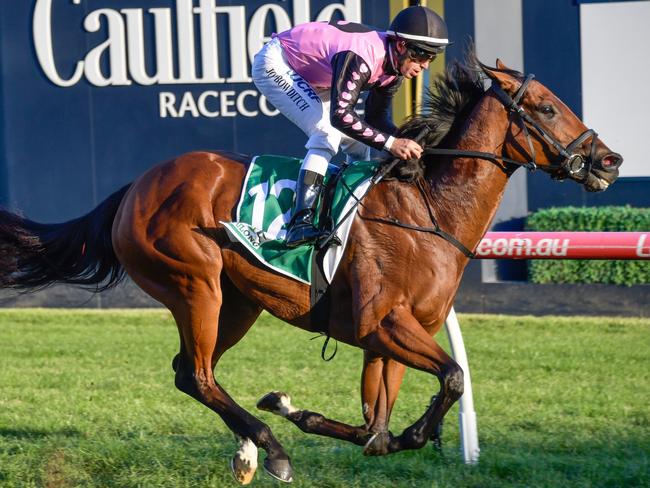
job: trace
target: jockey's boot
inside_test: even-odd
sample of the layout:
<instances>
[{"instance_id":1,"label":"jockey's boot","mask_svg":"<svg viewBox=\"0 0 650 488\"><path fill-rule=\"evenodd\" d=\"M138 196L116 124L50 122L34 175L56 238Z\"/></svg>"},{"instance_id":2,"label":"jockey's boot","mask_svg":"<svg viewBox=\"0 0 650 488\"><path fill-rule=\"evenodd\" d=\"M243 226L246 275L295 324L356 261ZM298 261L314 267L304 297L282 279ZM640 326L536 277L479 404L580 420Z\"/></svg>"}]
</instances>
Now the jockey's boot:
<instances>
[{"instance_id":1,"label":"jockey's boot","mask_svg":"<svg viewBox=\"0 0 650 488\"><path fill-rule=\"evenodd\" d=\"M292 248L313 241L320 235L320 231L315 227L313 223L317 206L322 188L323 175L313 171L301 169L299 173L296 191L296 197L293 215L288 227L286 239L286 246Z\"/></svg>"}]
</instances>

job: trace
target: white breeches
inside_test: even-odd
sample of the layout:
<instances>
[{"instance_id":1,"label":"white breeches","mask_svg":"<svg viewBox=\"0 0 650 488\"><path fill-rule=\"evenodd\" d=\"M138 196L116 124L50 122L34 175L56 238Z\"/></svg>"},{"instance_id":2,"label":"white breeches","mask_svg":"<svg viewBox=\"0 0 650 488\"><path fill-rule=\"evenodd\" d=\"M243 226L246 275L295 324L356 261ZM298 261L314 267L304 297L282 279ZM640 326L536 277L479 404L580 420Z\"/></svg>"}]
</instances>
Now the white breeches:
<instances>
[{"instance_id":1,"label":"white breeches","mask_svg":"<svg viewBox=\"0 0 650 488\"><path fill-rule=\"evenodd\" d=\"M308 152L302 167L324 175L329 161L341 148L350 160L369 160L371 152L370 147L345 135L330 125L330 90L316 90L288 65L280 41L276 38L268 42L255 57L252 68L253 81L262 94L284 115L308 135L308 140L305 146Z\"/></svg>"}]
</instances>

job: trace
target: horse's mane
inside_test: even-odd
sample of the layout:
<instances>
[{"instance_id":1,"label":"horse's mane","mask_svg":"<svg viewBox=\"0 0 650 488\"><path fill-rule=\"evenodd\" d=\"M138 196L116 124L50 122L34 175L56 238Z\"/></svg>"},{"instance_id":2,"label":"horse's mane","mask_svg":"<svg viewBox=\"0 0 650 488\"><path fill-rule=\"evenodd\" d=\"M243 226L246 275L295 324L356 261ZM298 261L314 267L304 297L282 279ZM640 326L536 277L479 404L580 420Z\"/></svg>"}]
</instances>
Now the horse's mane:
<instances>
[{"instance_id":1,"label":"horse's mane","mask_svg":"<svg viewBox=\"0 0 650 488\"><path fill-rule=\"evenodd\" d=\"M415 138L424 129L428 129L424 140L419 143L426 147L436 147L449 135L453 133L465 120L466 116L475 105L485 92L484 83L485 75L483 69L484 65L477 59L474 49L470 46L463 62L455 61L450 64L443 73L437 76L431 89L427 89L424 103L421 112L410 117L398 130L396 137ZM424 162L420 160L409 160L396 166L387 177L411 182L424 174ZM394 158L390 157L383 161L384 166Z\"/></svg>"}]
</instances>

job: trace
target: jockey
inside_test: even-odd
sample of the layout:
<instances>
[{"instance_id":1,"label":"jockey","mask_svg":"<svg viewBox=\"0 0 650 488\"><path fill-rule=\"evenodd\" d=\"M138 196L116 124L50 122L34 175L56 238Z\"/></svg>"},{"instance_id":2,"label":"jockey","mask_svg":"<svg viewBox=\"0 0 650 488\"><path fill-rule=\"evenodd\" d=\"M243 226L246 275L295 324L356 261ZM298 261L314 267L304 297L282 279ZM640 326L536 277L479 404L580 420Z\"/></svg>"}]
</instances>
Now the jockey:
<instances>
[{"instance_id":1,"label":"jockey","mask_svg":"<svg viewBox=\"0 0 650 488\"><path fill-rule=\"evenodd\" d=\"M313 22L302 24L274 36L254 58L252 72L253 80L260 91L277 109L306 133L308 140L305 146L308 151L300 169L294 209L287 233L286 246L293 247L315 240L320 233L312 223L328 163L341 147L350 159L368 160L371 149L388 151L395 157L406 160L420 157L423 149L414 140L392 137L397 129L390 119L391 100L404 78L410 79L418 76L449 43L446 24L434 11L422 6L414 6L401 11L395 18L386 32L377 31L360 24L345 21ZM368 91L363 121L354 110L361 91Z\"/></svg>"}]
</instances>

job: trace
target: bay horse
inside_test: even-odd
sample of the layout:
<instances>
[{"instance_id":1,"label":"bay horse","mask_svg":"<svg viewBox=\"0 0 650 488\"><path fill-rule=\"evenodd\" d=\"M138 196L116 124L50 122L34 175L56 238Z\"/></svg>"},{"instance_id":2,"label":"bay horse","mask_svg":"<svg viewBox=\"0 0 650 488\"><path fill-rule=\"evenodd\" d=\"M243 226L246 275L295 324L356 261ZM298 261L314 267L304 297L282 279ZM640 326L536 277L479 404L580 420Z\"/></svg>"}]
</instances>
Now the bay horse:
<instances>
[{"instance_id":1,"label":"bay horse","mask_svg":"<svg viewBox=\"0 0 650 488\"><path fill-rule=\"evenodd\" d=\"M192 152L156 166L114 194L85 216L61 224L40 224L3 209L0 215L0 286L27 289L39 288L58 282L95 287L97 292L115 285L128 273L135 283L172 312L180 334L180 351L172 361L176 387L216 412L242 442L230 464L236 479L243 484L251 482L257 466L257 447L266 450L265 470L279 480L289 482L294 477L290 459L268 426L238 405L216 380L213 369L223 354L243 337L263 310L294 326L311 331L328 330L331 337L364 350L361 390L363 425L354 427L293 406L285 393L273 392L262 398L257 407L282 415L306 432L333 437L364 446L365 455L379 455L420 448L435 436L444 415L463 392L463 371L433 338L447 317L469 258L493 219L511 173L521 165L540 168L555 178L571 178L590 191L603 191L617 179L622 157L612 151L547 88L498 62L496 68L487 67L470 55L468 61L454 65L437 81L426 111L399 128L401 137L423 136L424 158L397 166L366 195L356 216L344 256L332 282L328 325L311 321L309 286L260 266L239 244L230 243L220 222L232 220L250 157L223 152ZM396 436L387 427L407 366L427 372L439 380L439 389L420 418ZM451 238L431 234L432 221ZM492 83L490 88L483 87L486 76Z\"/></svg>"}]
</instances>

